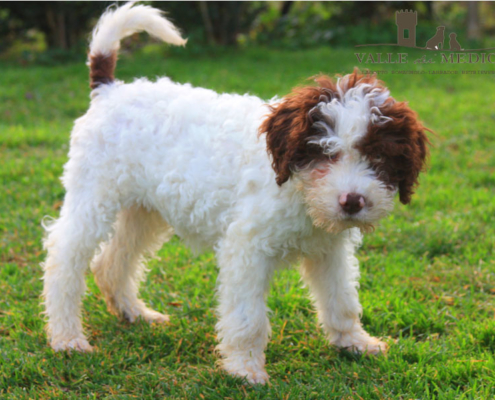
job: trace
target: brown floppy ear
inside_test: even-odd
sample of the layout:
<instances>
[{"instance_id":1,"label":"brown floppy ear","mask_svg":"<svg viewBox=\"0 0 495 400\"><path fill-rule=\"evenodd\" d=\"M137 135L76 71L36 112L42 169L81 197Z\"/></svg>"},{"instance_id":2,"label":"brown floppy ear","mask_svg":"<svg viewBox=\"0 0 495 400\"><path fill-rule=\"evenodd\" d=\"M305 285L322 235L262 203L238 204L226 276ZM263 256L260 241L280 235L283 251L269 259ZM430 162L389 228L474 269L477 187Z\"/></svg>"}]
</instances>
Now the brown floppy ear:
<instances>
[{"instance_id":1,"label":"brown floppy ear","mask_svg":"<svg viewBox=\"0 0 495 400\"><path fill-rule=\"evenodd\" d=\"M397 102L390 96L383 105L379 107L382 116L387 118L386 122L369 125L367 133L357 147L361 153L367 155L379 178L389 187L398 189L400 201L404 204L408 204L418 183L419 173L424 170L428 151L429 141L424 131L432 132L423 126L415 112L404 102Z\"/></svg>"},{"instance_id":2,"label":"brown floppy ear","mask_svg":"<svg viewBox=\"0 0 495 400\"><path fill-rule=\"evenodd\" d=\"M400 203L406 204L410 203L415 188L418 184L418 178L420 173L425 169L426 161L428 154L428 146L430 143L424 131L432 132L423 126L423 124L419 121L418 116L405 102L390 102L381 109L382 114L392 119L381 129L393 130L395 138L394 161L392 164L395 170L395 178L398 185Z\"/></svg>"},{"instance_id":3,"label":"brown floppy ear","mask_svg":"<svg viewBox=\"0 0 495 400\"><path fill-rule=\"evenodd\" d=\"M336 90L333 81L325 77L321 77L316 80L320 87L305 87L296 89L279 103L270 107L271 112L263 122L259 130L260 134L266 134L267 150L272 158L272 166L276 174L276 181L279 186L285 183L291 176L293 171L306 165L318 158L323 156L319 146L308 143L308 139L316 134L311 128L313 121L309 112L321 101L329 101Z\"/></svg>"}]
</instances>

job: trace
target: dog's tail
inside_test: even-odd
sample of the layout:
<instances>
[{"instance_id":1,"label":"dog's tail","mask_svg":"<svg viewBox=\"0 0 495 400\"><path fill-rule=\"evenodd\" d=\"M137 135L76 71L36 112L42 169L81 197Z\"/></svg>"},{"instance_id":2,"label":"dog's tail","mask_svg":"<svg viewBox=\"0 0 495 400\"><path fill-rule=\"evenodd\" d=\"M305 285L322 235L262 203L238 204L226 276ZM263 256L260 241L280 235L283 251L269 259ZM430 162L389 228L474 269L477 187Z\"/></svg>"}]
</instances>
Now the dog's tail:
<instances>
[{"instance_id":1,"label":"dog's tail","mask_svg":"<svg viewBox=\"0 0 495 400\"><path fill-rule=\"evenodd\" d=\"M176 45L185 45L187 41L181 37L180 33L176 27L164 17L161 11L152 7L143 5L135 5L132 1L121 7L109 9L103 14L93 32L89 53L89 58L88 63L90 70L90 87L94 89L103 84L107 84L114 81L114 73L116 65L118 51L120 47L120 40L137 32L145 31L151 35L156 37L168 43Z\"/></svg>"}]
</instances>

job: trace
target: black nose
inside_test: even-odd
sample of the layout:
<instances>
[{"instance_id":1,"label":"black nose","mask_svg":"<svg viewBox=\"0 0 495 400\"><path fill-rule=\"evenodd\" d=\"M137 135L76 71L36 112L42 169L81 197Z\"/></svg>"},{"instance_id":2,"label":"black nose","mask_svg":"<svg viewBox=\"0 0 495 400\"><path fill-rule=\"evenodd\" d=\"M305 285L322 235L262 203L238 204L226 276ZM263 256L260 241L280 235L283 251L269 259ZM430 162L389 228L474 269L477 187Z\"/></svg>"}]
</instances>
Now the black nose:
<instances>
[{"instance_id":1,"label":"black nose","mask_svg":"<svg viewBox=\"0 0 495 400\"><path fill-rule=\"evenodd\" d=\"M348 214L352 215L357 213L363 209L365 205L365 200L363 196L359 194L355 193L343 193L339 199L339 203L344 211Z\"/></svg>"}]
</instances>

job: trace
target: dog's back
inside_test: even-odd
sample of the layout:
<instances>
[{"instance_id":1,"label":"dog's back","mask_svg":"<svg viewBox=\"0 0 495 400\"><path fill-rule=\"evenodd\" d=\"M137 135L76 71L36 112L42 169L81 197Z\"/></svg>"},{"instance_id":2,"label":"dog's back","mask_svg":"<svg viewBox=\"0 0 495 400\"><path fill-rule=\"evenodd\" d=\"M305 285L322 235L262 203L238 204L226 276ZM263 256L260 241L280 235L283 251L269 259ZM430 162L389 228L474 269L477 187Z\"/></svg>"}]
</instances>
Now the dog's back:
<instances>
[{"instance_id":1,"label":"dog's back","mask_svg":"<svg viewBox=\"0 0 495 400\"><path fill-rule=\"evenodd\" d=\"M71 159L66 168L66 175L74 176L73 168L81 169L81 164L85 164L93 171L100 171L101 176L93 176L94 184L111 191L116 191L125 202L143 204L162 210L164 218L173 225L180 236L186 237L193 247L213 245L231 220L229 216L241 191L245 191L248 184L253 192L253 179L245 176L250 171L243 167L248 161L251 166L257 165L257 171L264 170L271 172L264 141L258 139L257 133L260 122L267 110L262 101L256 97L225 94L220 95L210 90L173 83L167 77L154 82L142 79L129 84L114 82L95 89L91 106L87 114L78 120L72 134ZM226 222L224 226L218 224L219 220ZM82 156L73 157L77 152Z\"/></svg>"}]
</instances>

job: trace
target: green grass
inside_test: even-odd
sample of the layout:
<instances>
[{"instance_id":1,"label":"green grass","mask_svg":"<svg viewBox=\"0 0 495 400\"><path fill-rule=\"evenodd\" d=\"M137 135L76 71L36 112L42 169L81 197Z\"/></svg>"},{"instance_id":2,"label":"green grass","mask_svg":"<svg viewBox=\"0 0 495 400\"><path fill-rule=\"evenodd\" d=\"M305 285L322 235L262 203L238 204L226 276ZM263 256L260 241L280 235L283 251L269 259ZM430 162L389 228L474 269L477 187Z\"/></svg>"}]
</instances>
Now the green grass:
<instances>
[{"instance_id":1,"label":"green grass","mask_svg":"<svg viewBox=\"0 0 495 400\"><path fill-rule=\"evenodd\" d=\"M175 238L162 248L142 286L142 298L155 309L172 315L168 326L150 326L145 323L128 324L108 315L100 292L89 274L83 314L86 331L96 351L92 354L55 354L46 343L39 297L42 287L40 263L43 259L41 219L46 215L57 216L64 194L59 178L66 159L72 121L84 113L88 105L88 72L82 63L47 68L3 66L0 76L0 181L3 189L0 199L0 398L58 398L319 399L329 398L400 399L446 398L487 399L495 397L494 243L495 233L495 81L492 75L382 75L396 99L407 100L433 131L430 167L409 207L399 205L373 234L367 235L359 255L362 273L360 294L364 311L363 322L369 333L385 337L391 346L387 357L368 358L337 351L326 344L305 289L301 285L296 268L277 274L269 299L273 336L267 351L267 369L272 378L269 386L252 387L221 372L215 365L215 258L210 252L196 257ZM353 49L341 50L322 49L293 52L257 49L197 56L183 49L165 56L155 53L121 57L116 76L127 81L136 76L168 75L176 80L223 91L255 94L265 98L284 94L313 73L347 73L357 63ZM421 66L411 63L403 67L380 65L381 70L415 69L488 70L494 65L448 66L443 65Z\"/></svg>"}]
</instances>

